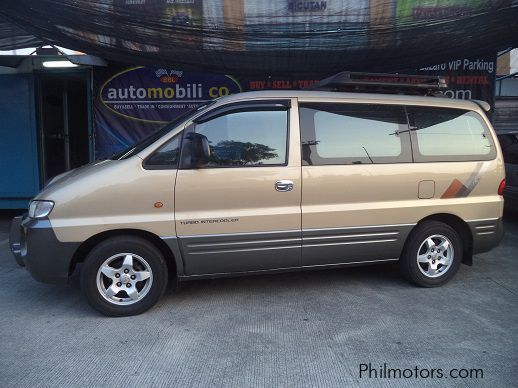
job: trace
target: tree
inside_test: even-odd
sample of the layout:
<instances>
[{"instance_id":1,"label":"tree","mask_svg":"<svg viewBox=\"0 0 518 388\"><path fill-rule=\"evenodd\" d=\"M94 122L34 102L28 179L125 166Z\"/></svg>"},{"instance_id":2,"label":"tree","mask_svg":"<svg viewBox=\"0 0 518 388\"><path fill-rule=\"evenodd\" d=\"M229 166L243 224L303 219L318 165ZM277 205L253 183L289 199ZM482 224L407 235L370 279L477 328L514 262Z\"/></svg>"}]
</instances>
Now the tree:
<instances>
[{"instance_id":1,"label":"tree","mask_svg":"<svg viewBox=\"0 0 518 388\"><path fill-rule=\"evenodd\" d=\"M233 140L220 141L216 146L211 146L212 150L213 159L212 161L218 164L229 164L246 165L261 164L266 160L278 157L278 154L274 152L276 150L264 144L257 143L233 141Z\"/></svg>"}]
</instances>

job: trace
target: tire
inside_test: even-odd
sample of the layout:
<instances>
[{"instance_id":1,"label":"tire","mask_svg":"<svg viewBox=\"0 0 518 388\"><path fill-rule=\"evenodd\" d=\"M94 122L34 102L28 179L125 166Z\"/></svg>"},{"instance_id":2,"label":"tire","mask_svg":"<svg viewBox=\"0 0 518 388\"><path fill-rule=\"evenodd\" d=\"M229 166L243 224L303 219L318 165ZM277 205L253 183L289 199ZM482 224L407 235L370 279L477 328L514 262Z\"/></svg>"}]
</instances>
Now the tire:
<instances>
[{"instance_id":1,"label":"tire","mask_svg":"<svg viewBox=\"0 0 518 388\"><path fill-rule=\"evenodd\" d=\"M95 309L108 316L128 316L141 314L155 305L166 289L168 278L168 269L162 254L153 244L142 238L131 236L116 236L103 241L93 248L86 258L81 273L80 283L83 291L90 305Z\"/></svg>"},{"instance_id":2,"label":"tire","mask_svg":"<svg viewBox=\"0 0 518 388\"><path fill-rule=\"evenodd\" d=\"M463 250L462 241L456 231L448 225L438 221L426 221L417 225L408 238L405 245L400 261L400 268L403 276L410 281L422 287L435 287L440 286L446 283L455 275L459 268L461 263Z\"/></svg>"}]
</instances>

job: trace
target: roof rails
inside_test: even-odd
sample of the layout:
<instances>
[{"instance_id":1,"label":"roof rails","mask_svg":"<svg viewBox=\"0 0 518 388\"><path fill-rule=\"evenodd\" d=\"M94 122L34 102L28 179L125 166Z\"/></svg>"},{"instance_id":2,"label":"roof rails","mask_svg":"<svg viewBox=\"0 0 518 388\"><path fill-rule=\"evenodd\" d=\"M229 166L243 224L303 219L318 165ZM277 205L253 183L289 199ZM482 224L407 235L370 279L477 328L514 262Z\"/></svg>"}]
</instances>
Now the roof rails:
<instances>
[{"instance_id":1,"label":"roof rails","mask_svg":"<svg viewBox=\"0 0 518 388\"><path fill-rule=\"evenodd\" d=\"M314 84L307 89L311 90L332 91L355 92L380 93L400 94L423 95L428 96L439 95L441 90L447 89L447 84L445 78L439 76L417 75L390 74L382 73L341 72Z\"/></svg>"}]
</instances>

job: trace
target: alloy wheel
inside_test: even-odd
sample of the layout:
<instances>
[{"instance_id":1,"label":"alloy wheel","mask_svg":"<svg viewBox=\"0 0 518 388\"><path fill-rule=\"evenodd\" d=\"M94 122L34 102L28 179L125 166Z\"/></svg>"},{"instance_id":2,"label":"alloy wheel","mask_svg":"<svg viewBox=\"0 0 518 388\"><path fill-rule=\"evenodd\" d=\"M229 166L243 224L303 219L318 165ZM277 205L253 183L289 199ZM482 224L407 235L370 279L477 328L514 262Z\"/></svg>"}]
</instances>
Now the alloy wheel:
<instances>
[{"instance_id":1,"label":"alloy wheel","mask_svg":"<svg viewBox=\"0 0 518 388\"><path fill-rule=\"evenodd\" d=\"M131 305L143 299L151 288L153 280L153 276L151 268L148 262L140 256L132 253L119 253L106 259L100 267L97 273L97 288L103 298L112 303L118 305Z\"/></svg>"},{"instance_id":2,"label":"alloy wheel","mask_svg":"<svg viewBox=\"0 0 518 388\"><path fill-rule=\"evenodd\" d=\"M440 276L447 272L453 263L454 255L454 249L450 240L444 235L435 234L425 239L420 246L417 253L417 262L420 272L427 277L431 278L435 278Z\"/></svg>"}]
</instances>

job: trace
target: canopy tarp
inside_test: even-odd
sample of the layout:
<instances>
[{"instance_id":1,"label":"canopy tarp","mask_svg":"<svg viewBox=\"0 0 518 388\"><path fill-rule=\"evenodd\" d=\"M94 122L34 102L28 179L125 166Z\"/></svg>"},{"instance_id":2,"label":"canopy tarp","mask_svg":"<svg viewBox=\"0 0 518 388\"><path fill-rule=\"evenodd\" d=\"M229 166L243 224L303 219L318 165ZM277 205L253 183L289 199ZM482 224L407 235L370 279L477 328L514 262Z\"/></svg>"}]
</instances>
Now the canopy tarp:
<instances>
[{"instance_id":1,"label":"canopy tarp","mask_svg":"<svg viewBox=\"0 0 518 388\"><path fill-rule=\"evenodd\" d=\"M44 43L39 39L32 35L28 33L1 15L0 16L0 50L14 50L22 48L35 47L39 46Z\"/></svg>"},{"instance_id":2,"label":"canopy tarp","mask_svg":"<svg viewBox=\"0 0 518 388\"><path fill-rule=\"evenodd\" d=\"M455 58L489 54L518 43L518 0L330 0L324 1L288 0L40 0L3 0L0 10L0 49L27 47L42 41L97 55L112 61L155 66L166 65L180 68L239 74L333 73L345 70L370 71L396 71L439 63Z\"/></svg>"}]
</instances>

